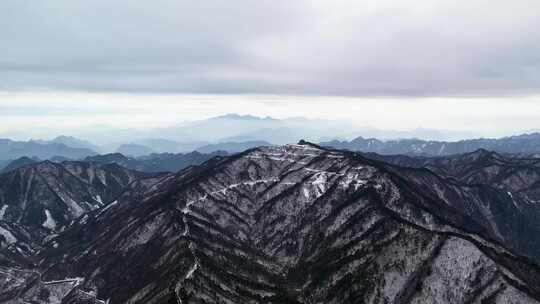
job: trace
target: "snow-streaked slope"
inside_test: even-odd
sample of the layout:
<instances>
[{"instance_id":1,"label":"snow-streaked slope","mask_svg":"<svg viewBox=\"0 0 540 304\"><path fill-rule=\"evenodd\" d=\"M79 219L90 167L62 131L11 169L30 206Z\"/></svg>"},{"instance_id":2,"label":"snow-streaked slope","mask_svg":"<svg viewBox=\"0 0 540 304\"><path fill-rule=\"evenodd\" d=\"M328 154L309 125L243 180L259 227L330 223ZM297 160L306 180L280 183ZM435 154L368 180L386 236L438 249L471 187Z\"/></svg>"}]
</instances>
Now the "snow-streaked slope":
<instances>
[{"instance_id":1,"label":"snow-streaked slope","mask_svg":"<svg viewBox=\"0 0 540 304\"><path fill-rule=\"evenodd\" d=\"M128 186L139 179L147 177L147 174L134 171L112 164L103 165L86 162L71 162L55 163L46 161L40 163L30 164L0 175L0 265L10 265L14 263L25 265L34 263L35 253L42 249L42 243L64 230L67 225L89 211L95 210L109 203L126 190Z\"/></svg>"},{"instance_id":2,"label":"snow-streaked slope","mask_svg":"<svg viewBox=\"0 0 540 304\"><path fill-rule=\"evenodd\" d=\"M517 256L495 242L495 230L485 223L479 222L443 198L450 185L439 179L435 183L422 174L406 173L417 182L411 183L395 171L399 169L352 153L327 150L308 144L253 149L224 159L218 159L157 181L143 191L119 197L114 205L90 213L47 242L49 248L39 254L44 281L59 280L72 277L83 277L78 293L91 293L93 301L109 301L113 303L491 303L537 303L540 298L540 268L528 260ZM418 186L422 182L440 187L439 191Z\"/></svg>"}]
</instances>

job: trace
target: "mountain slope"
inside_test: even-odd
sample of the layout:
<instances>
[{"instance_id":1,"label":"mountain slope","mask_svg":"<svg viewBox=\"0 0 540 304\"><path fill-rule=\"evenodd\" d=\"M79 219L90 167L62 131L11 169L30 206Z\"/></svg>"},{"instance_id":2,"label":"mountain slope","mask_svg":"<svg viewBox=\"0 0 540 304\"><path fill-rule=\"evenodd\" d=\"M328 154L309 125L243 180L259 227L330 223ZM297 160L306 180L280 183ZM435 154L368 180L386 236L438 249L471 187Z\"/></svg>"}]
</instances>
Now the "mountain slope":
<instances>
[{"instance_id":1,"label":"mountain slope","mask_svg":"<svg viewBox=\"0 0 540 304\"><path fill-rule=\"evenodd\" d=\"M16 262L24 265L31 264L36 251L40 249L44 240L51 236L64 230L66 226L89 211L97 209L110 203L125 190L127 186L139 179L147 177L146 174L126 169L114 164L100 165L83 162L64 162L60 164L47 161L26 165L11 171L0 176L0 265Z\"/></svg>"},{"instance_id":2,"label":"mountain slope","mask_svg":"<svg viewBox=\"0 0 540 304\"><path fill-rule=\"evenodd\" d=\"M385 156L373 154L365 154L366 157L400 165L402 167L393 171L413 187L422 187L424 193L432 197L443 200L459 209L461 213L467 214L477 222L481 223L489 230L492 237L504 243L515 251L540 262L540 228L537 224L540 218L540 159L518 159L483 150L479 150L468 154L432 158L401 156ZM412 169L407 167L414 167L422 169Z\"/></svg>"},{"instance_id":3,"label":"mountain slope","mask_svg":"<svg viewBox=\"0 0 540 304\"><path fill-rule=\"evenodd\" d=\"M462 212L454 202L435 197L396 173L400 168L364 158L354 153L326 150L306 144L255 149L223 159L215 159L199 167L192 167L155 184L136 199L130 196L117 198L117 203L92 212L49 241L48 248L39 254L42 281L82 278L66 297L73 301L85 294L95 303L107 300L111 303L435 303L537 303L540 298L540 268L529 260L515 255L500 245L489 226ZM411 170L406 173L427 185L425 170ZM441 181L443 187L452 187Z\"/></svg>"}]
</instances>

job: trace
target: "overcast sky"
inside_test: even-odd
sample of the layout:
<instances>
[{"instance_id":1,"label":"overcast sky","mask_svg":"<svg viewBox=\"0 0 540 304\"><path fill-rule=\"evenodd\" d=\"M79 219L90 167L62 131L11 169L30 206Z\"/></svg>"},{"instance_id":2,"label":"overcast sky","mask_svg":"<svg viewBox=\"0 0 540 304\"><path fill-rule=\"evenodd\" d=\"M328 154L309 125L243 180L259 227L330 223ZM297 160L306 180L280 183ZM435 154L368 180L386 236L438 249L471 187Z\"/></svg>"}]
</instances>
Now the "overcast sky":
<instances>
[{"instance_id":1,"label":"overcast sky","mask_svg":"<svg viewBox=\"0 0 540 304\"><path fill-rule=\"evenodd\" d=\"M312 116L353 120L359 124L382 128L411 129L418 127L446 129L475 129L492 135L538 128L540 96L540 2L536 0L501 1L497 0L403 0L263 1L242 0L204 1L156 0L150 2L121 0L42 0L1 0L0 8L0 115L3 122L0 131L27 129L29 121L52 128L98 124L131 126L146 122L150 125L164 125L187 119L196 119L232 111L279 116Z\"/></svg>"}]
</instances>

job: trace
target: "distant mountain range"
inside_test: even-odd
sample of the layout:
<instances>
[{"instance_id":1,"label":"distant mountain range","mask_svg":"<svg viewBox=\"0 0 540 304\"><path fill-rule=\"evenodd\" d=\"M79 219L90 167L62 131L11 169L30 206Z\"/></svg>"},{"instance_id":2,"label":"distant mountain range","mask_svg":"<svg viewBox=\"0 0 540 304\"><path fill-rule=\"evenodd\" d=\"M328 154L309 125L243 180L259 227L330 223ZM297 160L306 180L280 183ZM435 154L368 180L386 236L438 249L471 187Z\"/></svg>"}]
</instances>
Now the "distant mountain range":
<instances>
[{"instance_id":1,"label":"distant mountain range","mask_svg":"<svg viewBox=\"0 0 540 304\"><path fill-rule=\"evenodd\" d=\"M112 130L108 132L100 132L99 144L71 136L59 136L51 140L14 141L9 139L0 139L0 163L13 160L25 156L30 158L49 159L83 159L88 156L111 153L119 153L131 157L139 157L156 153L186 153L194 151L209 153L220 151L235 153L259 146L277 145L295 142L302 138L321 142L322 146L349 150L387 154L432 155L431 156L465 153L480 149L485 149L505 153L514 153L527 154L540 152L540 133L534 133L494 139L484 138L455 141L440 141L417 139L384 139L388 137L404 137L418 134L427 137L444 137L443 133L433 130L421 129L411 132L396 132L367 129L362 130L350 124L300 118L277 119L269 117L259 117L247 115L230 114L202 120L180 124L174 127L143 131L135 130ZM352 133L364 135L349 141L335 138L352 138ZM364 137L371 134L378 137Z\"/></svg>"},{"instance_id":2,"label":"distant mountain range","mask_svg":"<svg viewBox=\"0 0 540 304\"><path fill-rule=\"evenodd\" d=\"M194 152L182 154L165 153L153 154L137 157L131 157L118 153L105 154L86 157L83 161L100 164L116 164L126 168L143 172L153 173L160 172L176 172L190 166L199 165L215 157L219 157L229 155L224 151L219 151L208 153L202 153L195 151ZM41 162L42 161L36 158L21 157L12 161L7 161L0 165L0 173L4 173L12 171L22 167ZM70 162L70 160L59 158L53 158L54 163L61 163Z\"/></svg>"},{"instance_id":3,"label":"distant mountain range","mask_svg":"<svg viewBox=\"0 0 540 304\"><path fill-rule=\"evenodd\" d=\"M198 152L205 153L212 153L216 151L225 151L229 153L236 153L244 151L253 148L263 146L271 146L272 144L268 142L264 141L248 141L244 142L226 142L215 144L206 145L201 147L197 149Z\"/></svg>"},{"instance_id":4,"label":"distant mountain range","mask_svg":"<svg viewBox=\"0 0 540 304\"><path fill-rule=\"evenodd\" d=\"M48 142L49 141L44 141L44 143L56 143L63 144L69 147L76 148L92 150L93 151L98 152L100 151L100 147L88 141L80 139L75 137L69 136L65 136L61 135Z\"/></svg>"},{"instance_id":5,"label":"distant mountain range","mask_svg":"<svg viewBox=\"0 0 540 304\"><path fill-rule=\"evenodd\" d=\"M398 154L419 155L436 156L466 153L480 149L484 149L502 153L521 154L540 153L540 133L527 134L496 139L474 139L451 142L439 141L429 141L417 139L408 139L383 141L378 139L358 137L350 141L337 141L337 140L319 143L322 146L354 151L371 152L382 154Z\"/></svg>"},{"instance_id":6,"label":"distant mountain range","mask_svg":"<svg viewBox=\"0 0 540 304\"><path fill-rule=\"evenodd\" d=\"M148 139L144 140L138 141L136 143L124 144L115 149L115 153L120 153L127 156L134 157L139 157L157 153L185 153L195 151L203 153L212 153L218 151L230 153L235 153L259 146L272 145L271 143L264 141L251 140L241 141L232 141L215 143L211 143L202 141L196 142L187 142L183 143L160 139Z\"/></svg>"},{"instance_id":7,"label":"distant mountain range","mask_svg":"<svg viewBox=\"0 0 540 304\"><path fill-rule=\"evenodd\" d=\"M206 144L225 142L264 141L274 144L293 143L304 137L313 141L320 141L326 138L349 138L366 130L344 122L314 119L298 118L290 118L280 119L269 117L260 117L249 115L228 114L201 120L180 123L174 126L142 130L136 129L112 130L106 130L83 132L77 135L100 145L104 145L112 143L134 143L151 147L166 146L177 150L167 150L167 152L181 152L192 151ZM162 150L154 149L155 152L165 152ZM200 144L196 148L193 143ZM190 148L186 150L183 145ZM367 131L376 131L372 129Z\"/></svg>"},{"instance_id":8,"label":"distant mountain range","mask_svg":"<svg viewBox=\"0 0 540 304\"><path fill-rule=\"evenodd\" d=\"M147 155L154 153L155 153L155 151L148 147L143 145L137 144L132 144L123 144L117 148L115 152L118 153L123 154L127 156L136 157Z\"/></svg>"},{"instance_id":9,"label":"distant mountain range","mask_svg":"<svg viewBox=\"0 0 540 304\"><path fill-rule=\"evenodd\" d=\"M110 163L114 163L130 169L146 172L176 172L190 166L199 165L213 158L227 155L228 153L221 151L213 152L204 154L197 151L185 154L177 153L179 154L167 153L153 154L136 158L134 157L128 157L118 153L107 154L88 157L84 160L86 161L104 164Z\"/></svg>"},{"instance_id":10,"label":"distant mountain range","mask_svg":"<svg viewBox=\"0 0 540 304\"><path fill-rule=\"evenodd\" d=\"M60 143L53 141L15 141L8 139L0 139L0 159L5 160L16 159L24 156L31 157L36 157L42 159L48 159L56 156L65 157L71 159L78 159L97 154L98 153L87 148L73 147L69 146L64 143Z\"/></svg>"},{"instance_id":11,"label":"distant mountain range","mask_svg":"<svg viewBox=\"0 0 540 304\"><path fill-rule=\"evenodd\" d=\"M203 146L210 144L210 142L206 141L186 141L180 142L176 141L157 138L147 138L149 139L134 140L133 144L144 146L151 150L154 153L185 153L194 151Z\"/></svg>"},{"instance_id":12,"label":"distant mountain range","mask_svg":"<svg viewBox=\"0 0 540 304\"><path fill-rule=\"evenodd\" d=\"M4 167L1 163L0 166L0 173L3 173L11 171L23 166L36 163L41 161L37 158L31 158L24 156L22 157L12 161L4 162L5 166Z\"/></svg>"}]
</instances>

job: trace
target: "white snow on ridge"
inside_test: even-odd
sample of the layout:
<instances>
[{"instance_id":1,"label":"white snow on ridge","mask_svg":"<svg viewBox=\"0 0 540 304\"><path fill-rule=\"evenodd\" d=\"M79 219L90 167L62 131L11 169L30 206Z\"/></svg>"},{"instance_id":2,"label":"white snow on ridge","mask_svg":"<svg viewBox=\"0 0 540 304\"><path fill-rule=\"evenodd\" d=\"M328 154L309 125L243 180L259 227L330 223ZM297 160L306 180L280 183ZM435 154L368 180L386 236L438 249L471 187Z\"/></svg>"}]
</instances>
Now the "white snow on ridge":
<instances>
[{"instance_id":1,"label":"white snow on ridge","mask_svg":"<svg viewBox=\"0 0 540 304\"><path fill-rule=\"evenodd\" d=\"M315 147L310 145L306 145L292 144L287 144L286 147L291 147L303 150L310 150L321 151L321 149Z\"/></svg>"},{"instance_id":2,"label":"white snow on ridge","mask_svg":"<svg viewBox=\"0 0 540 304\"><path fill-rule=\"evenodd\" d=\"M76 217L78 217L85 213L85 210L75 201L72 198L65 194L61 193L58 194L62 200L68 207L71 213Z\"/></svg>"},{"instance_id":3,"label":"white snow on ridge","mask_svg":"<svg viewBox=\"0 0 540 304\"><path fill-rule=\"evenodd\" d=\"M310 198L310 194L309 190L305 187L302 188L303 192L305 198L308 199Z\"/></svg>"},{"instance_id":4,"label":"white snow on ridge","mask_svg":"<svg viewBox=\"0 0 540 304\"><path fill-rule=\"evenodd\" d=\"M46 220L43 222L42 226L49 229L54 230L56 227L56 222L52 216L49 210L45 209Z\"/></svg>"},{"instance_id":5,"label":"white snow on ridge","mask_svg":"<svg viewBox=\"0 0 540 304\"><path fill-rule=\"evenodd\" d=\"M100 210L97 216L99 216L109 209L111 207L114 205L115 205L119 202L116 200L112 202L111 203Z\"/></svg>"},{"instance_id":6,"label":"white snow on ridge","mask_svg":"<svg viewBox=\"0 0 540 304\"><path fill-rule=\"evenodd\" d=\"M517 209L519 209L519 208L511 192L509 190L507 193L510 198L511 198L512 202Z\"/></svg>"},{"instance_id":7,"label":"white snow on ridge","mask_svg":"<svg viewBox=\"0 0 540 304\"><path fill-rule=\"evenodd\" d=\"M77 286L84 282L84 278L80 277L76 277L74 278L67 278L59 280L46 281L42 281L42 282L44 285L48 285L64 283L71 283L75 286Z\"/></svg>"},{"instance_id":8,"label":"white snow on ridge","mask_svg":"<svg viewBox=\"0 0 540 304\"><path fill-rule=\"evenodd\" d=\"M7 230L2 227L0 227L0 235L2 235L8 244L12 244L16 242L17 240L10 231Z\"/></svg>"},{"instance_id":9,"label":"white snow on ridge","mask_svg":"<svg viewBox=\"0 0 540 304\"><path fill-rule=\"evenodd\" d=\"M3 205L1 209L0 210L0 220L3 220L4 218L5 213L8 207L8 205Z\"/></svg>"},{"instance_id":10,"label":"white snow on ridge","mask_svg":"<svg viewBox=\"0 0 540 304\"><path fill-rule=\"evenodd\" d=\"M196 260L192 267L188 272L185 278L185 279L189 279L193 276L194 272L198 269L199 265L197 261Z\"/></svg>"},{"instance_id":11,"label":"white snow on ridge","mask_svg":"<svg viewBox=\"0 0 540 304\"><path fill-rule=\"evenodd\" d=\"M438 153L439 155L443 153L444 150L445 152L446 144L447 143L443 144L440 148Z\"/></svg>"},{"instance_id":12,"label":"white snow on ridge","mask_svg":"<svg viewBox=\"0 0 540 304\"><path fill-rule=\"evenodd\" d=\"M96 195L95 199L100 205L104 205L104 204L100 195L98 195L100 194Z\"/></svg>"},{"instance_id":13,"label":"white snow on ridge","mask_svg":"<svg viewBox=\"0 0 540 304\"><path fill-rule=\"evenodd\" d=\"M224 195L226 194L228 190L240 187L241 186L248 186L252 187L258 184L265 183L279 182L279 178L275 177L276 178L263 179L255 180L239 183L232 184L222 189L211 192L209 193L212 195L220 193ZM206 199L206 194L204 197L200 198L195 201L198 201Z\"/></svg>"}]
</instances>

